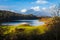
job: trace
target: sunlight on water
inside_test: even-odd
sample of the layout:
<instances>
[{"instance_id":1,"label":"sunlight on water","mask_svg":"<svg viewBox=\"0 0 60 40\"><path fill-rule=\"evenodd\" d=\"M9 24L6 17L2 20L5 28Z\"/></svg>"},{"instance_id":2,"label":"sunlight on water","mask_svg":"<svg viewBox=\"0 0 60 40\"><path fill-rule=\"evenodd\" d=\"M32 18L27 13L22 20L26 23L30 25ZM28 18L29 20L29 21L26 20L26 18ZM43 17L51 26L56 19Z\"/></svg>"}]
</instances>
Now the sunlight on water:
<instances>
[{"instance_id":1,"label":"sunlight on water","mask_svg":"<svg viewBox=\"0 0 60 40\"><path fill-rule=\"evenodd\" d=\"M38 20L34 20L36 21L33 21L31 25L36 26L40 25L44 25L44 22L39 22Z\"/></svg>"},{"instance_id":2,"label":"sunlight on water","mask_svg":"<svg viewBox=\"0 0 60 40\"><path fill-rule=\"evenodd\" d=\"M2 25L15 25L24 24L28 24L33 26L44 25L45 23L38 20L15 20L18 22L10 22L2 23Z\"/></svg>"}]
</instances>

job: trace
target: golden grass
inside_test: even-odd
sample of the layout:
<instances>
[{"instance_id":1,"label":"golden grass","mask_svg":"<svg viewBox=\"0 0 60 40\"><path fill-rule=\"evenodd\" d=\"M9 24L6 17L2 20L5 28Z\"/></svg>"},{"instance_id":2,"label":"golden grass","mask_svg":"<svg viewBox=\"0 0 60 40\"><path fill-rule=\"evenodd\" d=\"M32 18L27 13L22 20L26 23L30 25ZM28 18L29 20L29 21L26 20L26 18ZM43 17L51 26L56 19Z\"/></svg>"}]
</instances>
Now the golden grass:
<instances>
[{"instance_id":1,"label":"golden grass","mask_svg":"<svg viewBox=\"0 0 60 40\"><path fill-rule=\"evenodd\" d=\"M30 34L32 31L36 30L37 32L37 34L44 34L48 29L45 25L39 26L27 26L19 25L17 26L6 26L2 27L5 28L9 29L5 31L4 34L8 34L14 32L12 33L16 32L16 28L17 30L21 29L24 29L24 31L26 34Z\"/></svg>"}]
</instances>

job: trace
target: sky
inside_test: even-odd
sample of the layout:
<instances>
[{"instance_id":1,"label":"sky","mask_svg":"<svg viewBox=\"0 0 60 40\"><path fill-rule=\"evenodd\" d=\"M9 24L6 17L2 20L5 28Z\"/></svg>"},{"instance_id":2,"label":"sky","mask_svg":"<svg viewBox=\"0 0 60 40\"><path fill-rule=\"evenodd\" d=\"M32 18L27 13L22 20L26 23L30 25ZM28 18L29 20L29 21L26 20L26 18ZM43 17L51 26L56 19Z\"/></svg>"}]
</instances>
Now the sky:
<instances>
[{"instance_id":1,"label":"sky","mask_svg":"<svg viewBox=\"0 0 60 40\"><path fill-rule=\"evenodd\" d=\"M22 12L26 12L27 10L32 9L37 10L35 11L45 10L49 8L54 7L58 4L60 3L60 1L58 0L0 0L0 10L6 10L15 11L19 12L18 11Z\"/></svg>"}]
</instances>

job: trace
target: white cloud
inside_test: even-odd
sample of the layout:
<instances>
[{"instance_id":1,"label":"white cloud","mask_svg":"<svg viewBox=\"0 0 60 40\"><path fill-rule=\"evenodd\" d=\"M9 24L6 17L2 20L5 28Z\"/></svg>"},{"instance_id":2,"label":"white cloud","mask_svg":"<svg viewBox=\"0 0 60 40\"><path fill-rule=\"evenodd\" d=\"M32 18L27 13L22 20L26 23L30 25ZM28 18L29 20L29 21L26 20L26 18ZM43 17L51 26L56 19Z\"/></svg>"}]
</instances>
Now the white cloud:
<instances>
[{"instance_id":1,"label":"white cloud","mask_svg":"<svg viewBox=\"0 0 60 40\"><path fill-rule=\"evenodd\" d=\"M26 12L28 10L26 9L22 9L21 12Z\"/></svg>"},{"instance_id":2,"label":"white cloud","mask_svg":"<svg viewBox=\"0 0 60 40\"><path fill-rule=\"evenodd\" d=\"M50 11L55 11L56 9L56 5L51 5L49 8Z\"/></svg>"},{"instance_id":3,"label":"white cloud","mask_svg":"<svg viewBox=\"0 0 60 40\"><path fill-rule=\"evenodd\" d=\"M41 9L46 11L47 9L48 8L44 7Z\"/></svg>"},{"instance_id":4,"label":"white cloud","mask_svg":"<svg viewBox=\"0 0 60 40\"><path fill-rule=\"evenodd\" d=\"M50 6L47 8L48 7L43 7L42 10L45 11L49 11L53 12L51 11L56 10L56 5L52 5Z\"/></svg>"},{"instance_id":5,"label":"white cloud","mask_svg":"<svg viewBox=\"0 0 60 40\"><path fill-rule=\"evenodd\" d=\"M50 8L55 8L57 6L55 5L51 5Z\"/></svg>"},{"instance_id":6,"label":"white cloud","mask_svg":"<svg viewBox=\"0 0 60 40\"><path fill-rule=\"evenodd\" d=\"M47 1L43 0L37 0L36 3L39 4L44 4L49 3Z\"/></svg>"},{"instance_id":7,"label":"white cloud","mask_svg":"<svg viewBox=\"0 0 60 40\"><path fill-rule=\"evenodd\" d=\"M43 4L50 3L48 1L44 0L38 0L34 2L31 3L41 4Z\"/></svg>"},{"instance_id":8,"label":"white cloud","mask_svg":"<svg viewBox=\"0 0 60 40\"><path fill-rule=\"evenodd\" d=\"M49 8L43 7L42 10L43 11L47 13L49 13Z\"/></svg>"},{"instance_id":9,"label":"white cloud","mask_svg":"<svg viewBox=\"0 0 60 40\"><path fill-rule=\"evenodd\" d=\"M49 12L52 14L56 13L54 14L58 13L56 12L57 10L56 5L51 5L49 8Z\"/></svg>"},{"instance_id":10,"label":"white cloud","mask_svg":"<svg viewBox=\"0 0 60 40\"><path fill-rule=\"evenodd\" d=\"M38 6L30 8L34 10L36 11L40 11L40 7Z\"/></svg>"}]
</instances>

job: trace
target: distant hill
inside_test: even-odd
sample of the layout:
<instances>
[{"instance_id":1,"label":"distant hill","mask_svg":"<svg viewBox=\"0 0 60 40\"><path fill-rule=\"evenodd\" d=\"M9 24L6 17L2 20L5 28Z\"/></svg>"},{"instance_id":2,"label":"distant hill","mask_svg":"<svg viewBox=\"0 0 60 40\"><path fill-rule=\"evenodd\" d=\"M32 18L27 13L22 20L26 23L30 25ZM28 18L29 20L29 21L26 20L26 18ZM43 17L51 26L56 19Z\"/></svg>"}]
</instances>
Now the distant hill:
<instances>
[{"instance_id":1,"label":"distant hill","mask_svg":"<svg viewBox=\"0 0 60 40\"><path fill-rule=\"evenodd\" d=\"M19 18L19 20L26 19L38 19L38 17L34 15L31 14L27 15L22 14L9 11L1 10L0 11L0 22L10 21L14 20L18 20Z\"/></svg>"},{"instance_id":2,"label":"distant hill","mask_svg":"<svg viewBox=\"0 0 60 40\"><path fill-rule=\"evenodd\" d=\"M23 14L32 14L36 16L41 16L39 17L44 16L51 16L51 15L47 10L47 12L43 10L39 11L36 11L32 9L27 10L25 13L21 13Z\"/></svg>"}]
</instances>

